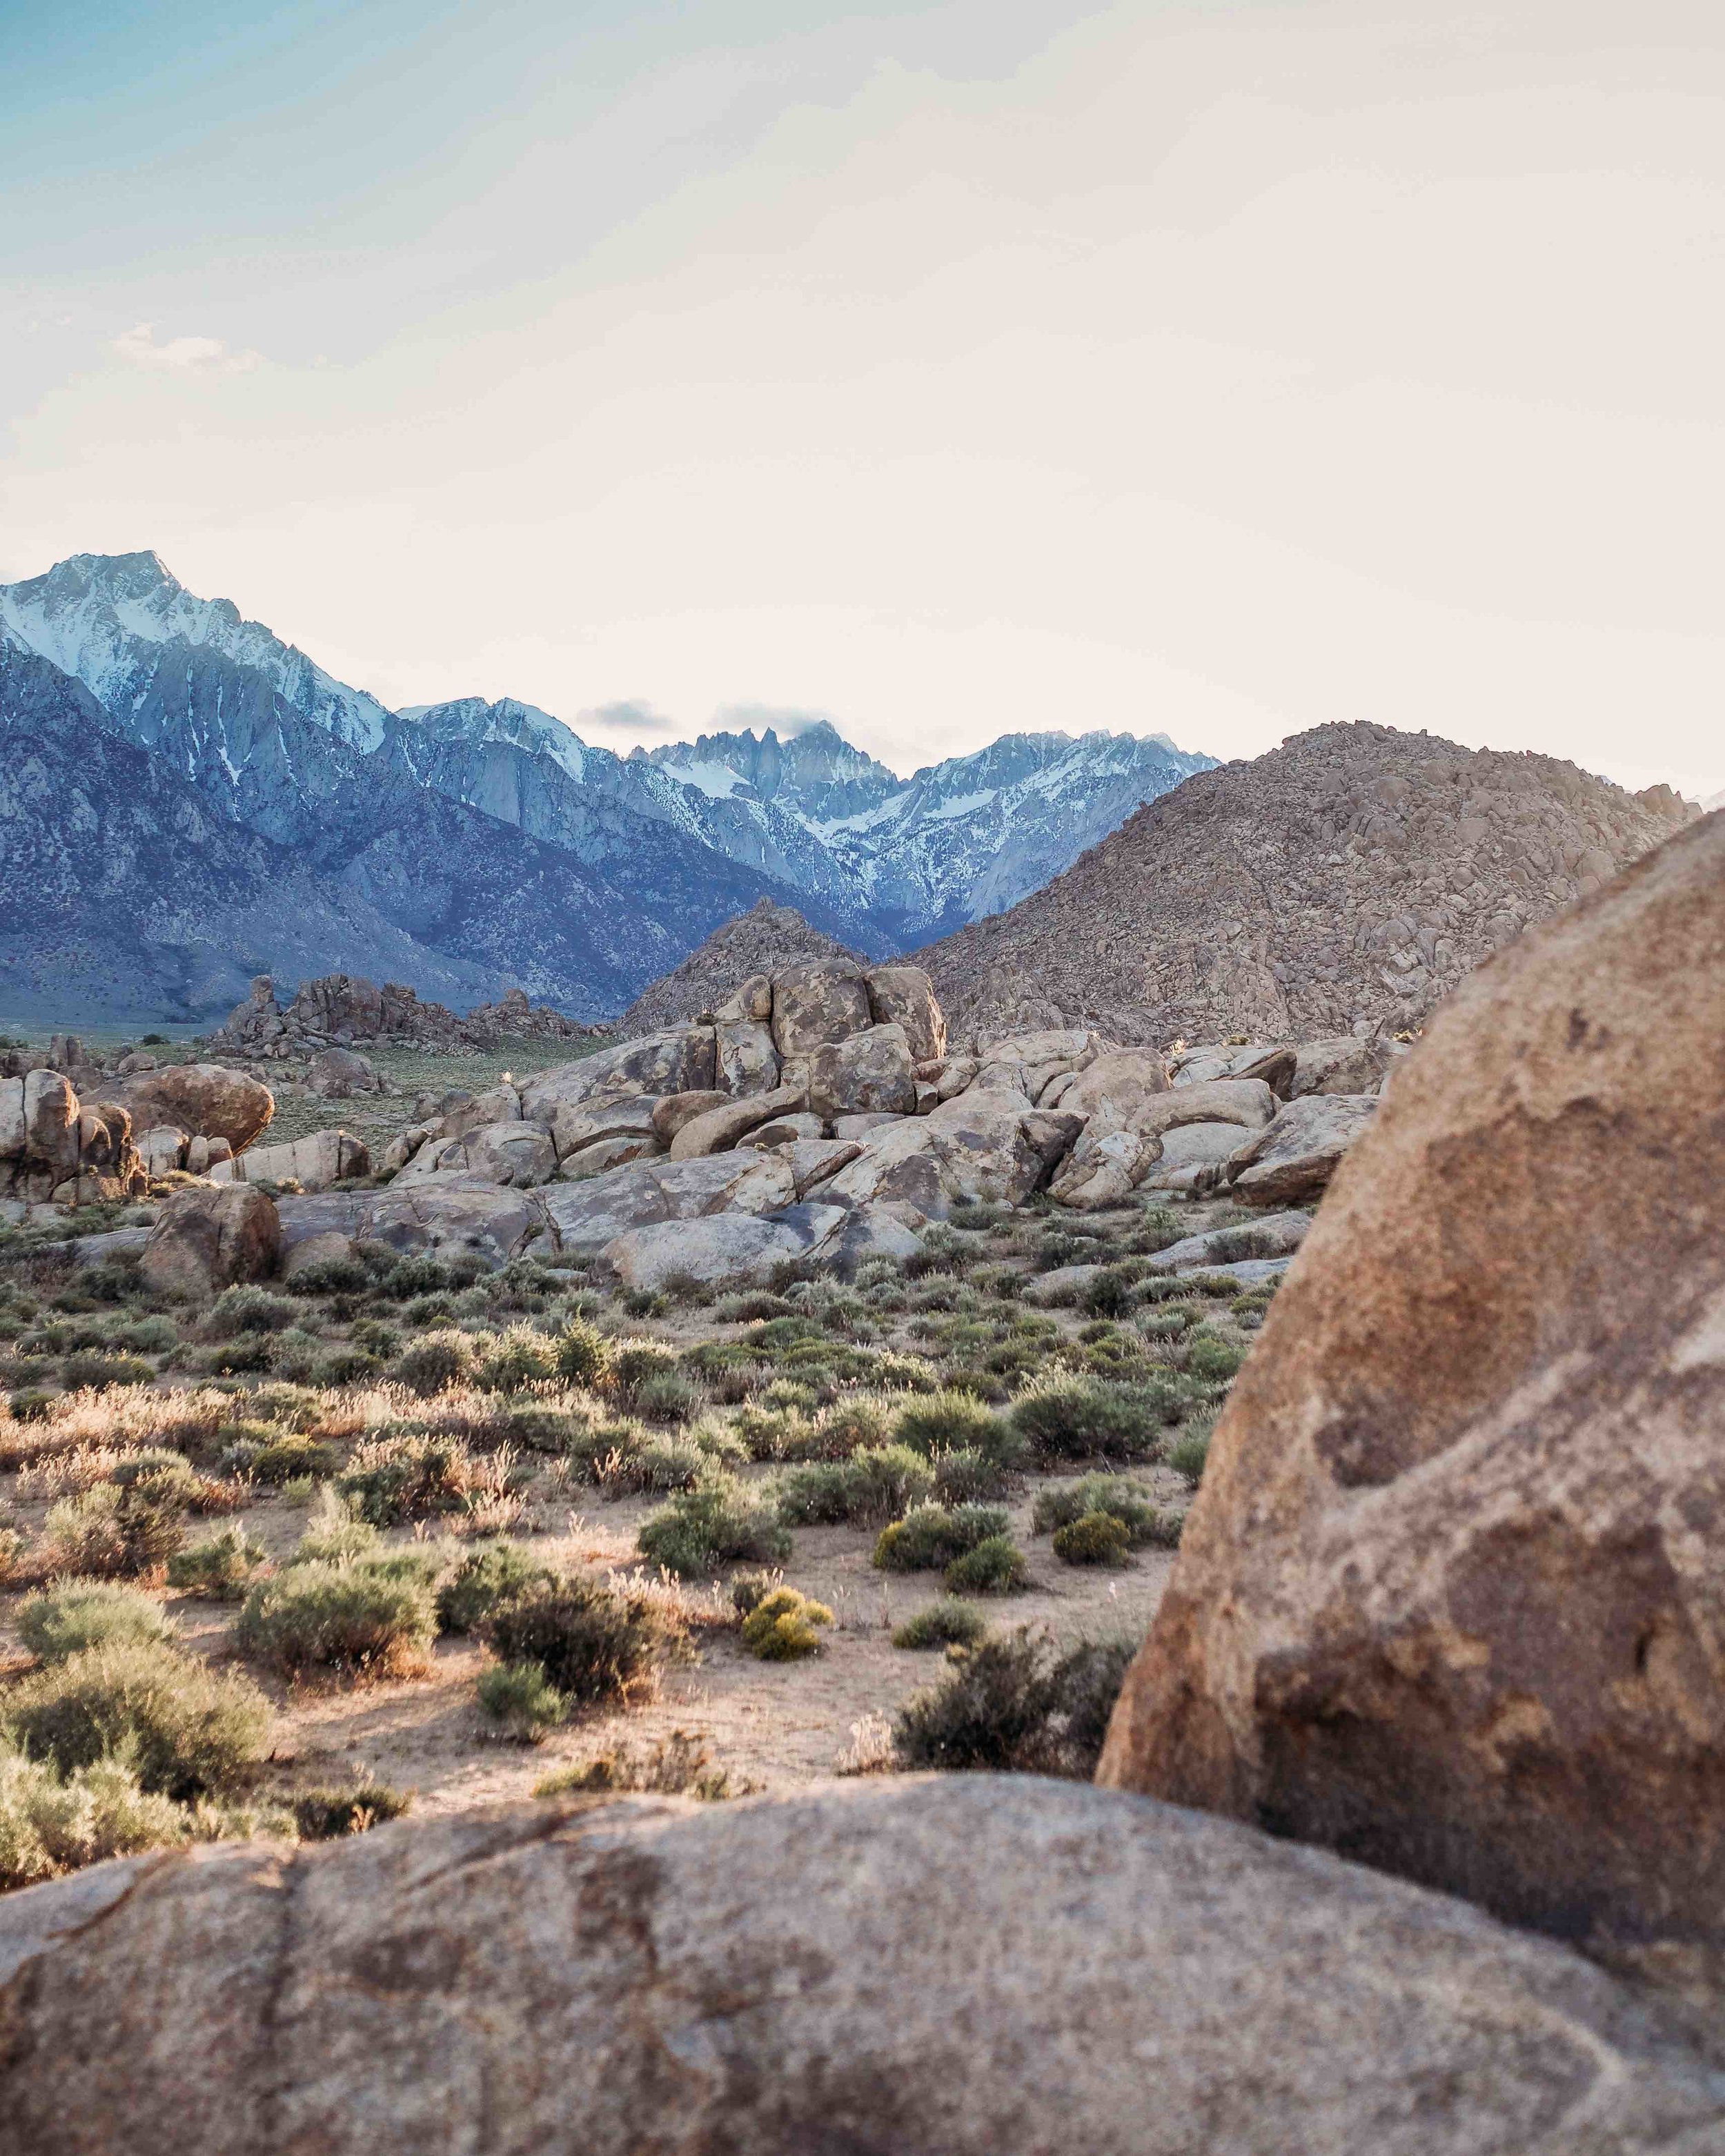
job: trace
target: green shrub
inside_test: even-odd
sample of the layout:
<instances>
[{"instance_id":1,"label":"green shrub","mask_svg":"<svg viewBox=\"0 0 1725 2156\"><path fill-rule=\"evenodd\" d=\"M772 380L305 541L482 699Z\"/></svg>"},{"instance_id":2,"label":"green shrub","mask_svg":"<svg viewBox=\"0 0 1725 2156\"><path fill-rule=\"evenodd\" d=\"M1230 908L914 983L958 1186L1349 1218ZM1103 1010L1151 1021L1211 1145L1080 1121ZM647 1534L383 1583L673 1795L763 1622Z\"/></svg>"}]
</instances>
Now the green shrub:
<instances>
[{"instance_id":1,"label":"green shrub","mask_svg":"<svg viewBox=\"0 0 1725 2156\"><path fill-rule=\"evenodd\" d=\"M611 1343L588 1322L577 1317L556 1336L552 1341L557 1374L566 1384L592 1388L603 1381L610 1371L612 1358Z\"/></svg>"},{"instance_id":2,"label":"green shrub","mask_svg":"<svg viewBox=\"0 0 1725 2156\"><path fill-rule=\"evenodd\" d=\"M885 1528L876 1542L872 1561L878 1568L897 1571L927 1570L944 1567L988 1539L1007 1535L1009 1517L1003 1509L969 1504L950 1508L927 1503L915 1507L901 1520Z\"/></svg>"},{"instance_id":3,"label":"green shrub","mask_svg":"<svg viewBox=\"0 0 1725 2156\"><path fill-rule=\"evenodd\" d=\"M683 1576L712 1573L729 1562L782 1563L792 1549L791 1536L745 1486L723 1473L715 1473L692 1489L680 1493L640 1526L637 1543L643 1558Z\"/></svg>"},{"instance_id":4,"label":"green shrub","mask_svg":"<svg viewBox=\"0 0 1725 2156\"><path fill-rule=\"evenodd\" d=\"M153 1502L146 1495L106 1482L54 1503L48 1512L44 1529L49 1563L53 1571L105 1577L149 1573L161 1566L182 1544L185 1532L181 1508Z\"/></svg>"},{"instance_id":5,"label":"green shrub","mask_svg":"<svg viewBox=\"0 0 1725 2156\"><path fill-rule=\"evenodd\" d=\"M499 1606L480 1625L481 1636L505 1665L534 1665L566 1702L583 1706L632 1701L652 1692L664 1660L683 1647L684 1637L660 1607L649 1599L594 1581L574 1578L542 1584Z\"/></svg>"},{"instance_id":6,"label":"green shrub","mask_svg":"<svg viewBox=\"0 0 1725 2156\"><path fill-rule=\"evenodd\" d=\"M1219 1383L1233 1379L1244 1363L1248 1350L1243 1346L1200 1329L1189 1336L1186 1342L1184 1366L1189 1374L1209 1382Z\"/></svg>"},{"instance_id":7,"label":"green shrub","mask_svg":"<svg viewBox=\"0 0 1725 2156\"><path fill-rule=\"evenodd\" d=\"M358 1259L336 1255L311 1260L297 1268L288 1284L291 1294L305 1298L362 1294L370 1284L370 1274Z\"/></svg>"},{"instance_id":8,"label":"green shrub","mask_svg":"<svg viewBox=\"0 0 1725 2156\"><path fill-rule=\"evenodd\" d=\"M412 1804L412 1795L382 1784L366 1782L347 1787L319 1787L295 1793L290 1800L290 1809L299 1835L305 1840L332 1840L365 1831L406 1815Z\"/></svg>"},{"instance_id":9,"label":"green shrub","mask_svg":"<svg viewBox=\"0 0 1725 2156\"><path fill-rule=\"evenodd\" d=\"M37 1883L90 1864L185 1842L189 1837L189 1814L172 1799L142 1789L135 1770L119 1758L103 1757L66 1776L8 1746L0 1746L0 1892Z\"/></svg>"},{"instance_id":10,"label":"green shrub","mask_svg":"<svg viewBox=\"0 0 1725 2156\"><path fill-rule=\"evenodd\" d=\"M375 1553L381 1543L377 1528L357 1519L327 1484L319 1490L300 1543L288 1561L290 1565L348 1563Z\"/></svg>"},{"instance_id":11,"label":"green shrub","mask_svg":"<svg viewBox=\"0 0 1725 2156\"><path fill-rule=\"evenodd\" d=\"M973 1449L991 1457L999 1457L1003 1450L1016 1452L1010 1430L994 1412L971 1393L949 1389L911 1400L901 1408L893 1421L893 1440L928 1458L943 1451Z\"/></svg>"},{"instance_id":12,"label":"green shrub","mask_svg":"<svg viewBox=\"0 0 1725 2156\"><path fill-rule=\"evenodd\" d=\"M340 1347L311 1358L303 1373L316 1386L330 1390L369 1383L381 1375L384 1366L377 1356L357 1348ZM270 1367L285 1371L288 1365L278 1356Z\"/></svg>"},{"instance_id":13,"label":"green shrub","mask_svg":"<svg viewBox=\"0 0 1725 2156\"><path fill-rule=\"evenodd\" d=\"M973 1647L949 1650L947 1673L939 1684L915 1696L899 1717L894 1732L900 1758L909 1768L1047 1773L1087 1779L1093 1773L1112 1708L1135 1650L1125 1642L1082 1642L1056 1659L1047 1640L1022 1626L1009 1636L985 1638Z\"/></svg>"},{"instance_id":14,"label":"green shrub","mask_svg":"<svg viewBox=\"0 0 1725 2156\"><path fill-rule=\"evenodd\" d=\"M264 1443L251 1440L235 1440L223 1455L223 1464L234 1471L246 1473L259 1483L275 1487L302 1476L326 1478L335 1474L341 1464L341 1451L332 1444L316 1440L296 1432L270 1435Z\"/></svg>"},{"instance_id":15,"label":"green shrub","mask_svg":"<svg viewBox=\"0 0 1725 2156\"><path fill-rule=\"evenodd\" d=\"M593 1426L590 1415L534 1404L518 1404L510 1408L504 1427L506 1440L532 1451L550 1455L567 1455L575 1451Z\"/></svg>"},{"instance_id":16,"label":"green shrub","mask_svg":"<svg viewBox=\"0 0 1725 2156\"><path fill-rule=\"evenodd\" d=\"M316 1668L390 1677L418 1670L436 1633L437 1616L430 1586L424 1576L403 1576L363 1557L350 1563L297 1563L252 1587L240 1611L235 1635L242 1653L290 1676Z\"/></svg>"},{"instance_id":17,"label":"green shrub","mask_svg":"<svg viewBox=\"0 0 1725 2156\"><path fill-rule=\"evenodd\" d=\"M121 1456L107 1477L117 1488L142 1502L171 1509L191 1509L215 1495L210 1483L182 1454L167 1448L142 1448Z\"/></svg>"},{"instance_id":18,"label":"green shrub","mask_svg":"<svg viewBox=\"0 0 1725 2156\"><path fill-rule=\"evenodd\" d=\"M72 1774L107 1756L123 1757L136 1769L141 1788L182 1800L232 1787L264 1749L271 1718L269 1703L249 1678L213 1670L202 1661L161 1643L136 1641L92 1647L27 1676L5 1697L5 1732L33 1758L50 1761L62 1774Z\"/></svg>"},{"instance_id":19,"label":"green shrub","mask_svg":"<svg viewBox=\"0 0 1725 2156\"><path fill-rule=\"evenodd\" d=\"M633 1398L641 1386L653 1379L676 1373L681 1366L679 1350L660 1341L636 1339L625 1342L613 1349L610 1373L619 1391Z\"/></svg>"},{"instance_id":20,"label":"green shrub","mask_svg":"<svg viewBox=\"0 0 1725 2156\"><path fill-rule=\"evenodd\" d=\"M1180 1517L1159 1508L1140 1486L1122 1477L1096 1475L1039 1494L1033 1515L1033 1532L1046 1534L1066 1527L1096 1512L1108 1514L1123 1526L1132 1546L1176 1547L1179 1539Z\"/></svg>"},{"instance_id":21,"label":"green shrub","mask_svg":"<svg viewBox=\"0 0 1725 2156\"><path fill-rule=\"evenodd\" d=\"M782 1584L782 1577L777 1572L741 1573L733 1578L729 1590L732 1606L740 1617L746 1617Z\"/></svg>"},{"instance_id":22,"label":"green shrub","mask_svg":"<svg viewBox=\"0 0 1725 2156\"><path fill-rule=\"evenodd\" d=\"M176 1591L223 1601L240 1599L258 1569L268 1560L264 1548L248 1536L243 1526L234 1526L176 1553L167 1563L167 1585Z\"/></svg>"},{"instance_id":23,"label":"green shrub","mask_svg":"<svg viewBox=\"0 0 1725 2156\"><path fill-rule=\"evenodd\" d=\"M936 1476L927 1461L905 1446L895 1445L860 1450L847 1460L811 1463L786 1470L776 1484L779 1519L788 1526L890 1520L932 1495Z\"/></svg>"},{"instance_id":24,"label":"green shrub","mask_svg":"<svg viewBox=\"0 0 1725 2156\"><path fill-rule=\"evenodd\" d=\"M1016 1592L1028 1584L1025 1558L1007 1534L989 1536L947 1564L943 1575L943 1584L948 1592L955 1594Z\"/></svg>"},{"instance_id":25,"label":"green shrub","mask_svg":"<svg viewBox=\"0 0 1725 2156\"><path fill-rule=\"evenodd\" d=\"M429 1332L403 1353L390 1372L394 1381L424 1398L467 1380L472 1372L475 1358L473 1343L467 1336L452 1330Z\"/></svg>"},{"instance_id":26,"label":"green shrub","mask_svg":"<svg viewBox=\"0 0 1725 2156\"><path fill-rule=\"evenodd\" d=\"M938 1502L949 1505L972 1502L999 1496L1006 1492L1014 1478L999 1460L976 1448L966 1447L935 1455L933 1460L934 1495Z\"/></svg>"},{"instance_id":27,"label":"green shrub","mask_svg":"<svg viewBox=\"0 0 1725 2156\"><path fill-rule=\"evenodd\" d=\"M943 1596L899 1625L891 1635L894 1648L913 1650L974 1644L987 1630L987 1620L983 1613L962 1599Z\"/></svg>"},{"instance_id":28,"label":"green shrub","mask_svg":"<svg viewBox=\"0 0 1725 2156\"><path fill-rule=\"evenodd\" d=\"M552 1574L518 1543L500 1537L471 1549L436 1594L436 1609L441 1629L454 1634L470 1634L504 1604L552 1579Z\"/></svg>"},{"instance_id":29,"label":"green shrub","mask_svg":"<svg viewBox=\"0 0 1725 2156\"><path fill-rule=\"evenodd\" d=\"M1168 1450L1168 1465L1194 1489L1200 1482L1206 1468L1212 1434L1209 1427L1195 1427L1182 1434Z\"/></svg>"},{"instance_id":30,"label":"green shrub","mask_svg":"<svg viewBox=\"0 0 1725 2156\"><path fill-rule=\"evenodd\" d=\"M502 1733L519 1742L536 1743L567 1717L568 1705L537 1663L494 1665L482 1671L476 1682L478 1704L487 1716L500 1725Z\"/></svg>"},{"instance_id":31,"label":"green shrub","mask_svg":"<svg viewBox=\"0 0 1725 2156\"><path fill-rule=\"evenodd\" d=\"M100 1390L149 1384L157 1375L153 1365L138 1358L81 1352L67 1357L61 1367L61 1383L68 1392L87 1389Z\"/></svg>"},{"instance_id":32,"label":"green shrub","mask_svg":"<svg viewBox=\"0 0 1725 2156\"><path fill-rule=\"evenodd\" d=\"M744 1647L759 1661L782 1661L799 1659L818 1653L821 1645L819 1629L833 1622L832 1609L788 1586L780 1586L762 1598L744 1620L741 1629Z\"/></svg>"},{"instance_id":33,"label":"green shrub","mask_svg":"<svg viewBox=\"0 0 1725 2156\"><path fill-rule=\"evenodd\" d=\"M1011 1410L1013 1424L1041 1460L1108 1455L1126 1459L1148 1459L1160 1450L1163 1430L1192 1403L1192 1390L1174 1380L1129 1388L1093 1380L1057 1379L1026 1391Z\"/></svg>"},{"instance_id":34,"label":"green shrub","mask_svg":"<svg viewBox=\"0 0 1725 2156\"><path fill-rule=\"evenodd\" d=\"M1079 1298L1080 1306L1091 1317L1114 1318L1125 1315L1132 1306L1133 1295L1132 1284L1126 1274L1111 1267L1104 1270L1085 1286Z\"/></svg>"},{"instance_id":35,"label":"green shrub","mask_svg":"<svg viewBox=\"0 0 1725 2156\"><path fill-rule=\"evenodd\" d=\"M17 1608L14 1620L23 1645L45 1662L57 1662L95 1646L172 1641L172 1627L158 1605L136 1590L115 1584L74 1581L27 1597Z\"/></svg>"},{"instance_id":36,"label":"green shrub","mask_svg":"<svg viewBox=\"0 0 1725 2156\"><path fill-rule=\"evenodd\" d=\"M736 1424L737 1433L754 1460L825 1459L832 1455L814 1446L817 1426L798 1409L773 1408L751 1404L743 1407Z\"/></svg>"},{"instance_id":37,"label":"green shrub","mask_svg":"<svg viewBox=\"0 0 1725 2156\"><path fill-rule=\"evenodd\" d=\"M633 1388L632 1397L637 1412L650 1421L682 1423L693 1419L707 1405L707 1396L702 1388L680 1369L655 1374Z\"/></svg>"},{"instance_id":38,"label":"green shrub","mask_svg":"<svg viewBox=\"0 0 1725 2156\"><path fill-rule=\"evenodd\" d=\"M1052 1538L1053 1554L1060 1561L1074 1566L1124 1567L1128 1562L1132 1542L1126 1525L1108 1512L1092 1511L1055 1530Z\"/></svg>"},{"instance_id":39,"label":"green shrub","mask_svg":"<svg viewBox=\"0 0 1725 2156\"><path fill-rule=\"evenodd\" d=\"M474 1381L485 1390L510 1394L554 1381L559 1373L557 1346L550 1337L520 1325L498 1335L478 1360L474 1371Z\"/></svg>"},{"instance_id":40,"label":"green shrub","mask_svg":"<svg viewBox=\"0 0 1725 2156\"><path fill-rule=\"evenodd\" d=\"M357 1517L378 1528L465 1509L475 1491L496 1486L495 1466L477 1459L460 1439L440 1434L408 1431L386 1432L359 1446L334 1488Z\"/></svg>"},{"instance_id":41,"label":"green shrub","mask_svg":"<svg viewBox=\"0 0 1725 2156\"><path fill-rule=\"evenodd\" d=\"M303 1313L295 1301L254 1285L236 1285L222 1291L199 1327L205 1339L219 1342L244 1333L280 1332L298 1324Z\"/></svg>"}]
</instances>

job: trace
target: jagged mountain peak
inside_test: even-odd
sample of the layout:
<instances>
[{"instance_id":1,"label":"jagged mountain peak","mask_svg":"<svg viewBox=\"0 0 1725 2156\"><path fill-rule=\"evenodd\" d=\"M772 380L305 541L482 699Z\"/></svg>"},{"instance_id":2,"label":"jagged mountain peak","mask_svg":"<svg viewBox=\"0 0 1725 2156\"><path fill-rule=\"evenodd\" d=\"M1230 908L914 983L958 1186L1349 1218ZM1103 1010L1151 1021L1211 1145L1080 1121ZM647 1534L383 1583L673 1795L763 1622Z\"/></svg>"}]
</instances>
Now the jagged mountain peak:
<instances>
[{"instance_id":1,"label":"jagged mountain peak","mask_svg":"<svg viewBox=\"0 0 1725 2156\"><path fill-rule=\"evenodd\" d=\"M500 743L550 756L576 780L582 778L588 757L593 753L567 723L536 706L509 696L490 701L477 696L405 708L397 714L398 720L413 726L437 742Z\"/></svg>"}]
</instances>

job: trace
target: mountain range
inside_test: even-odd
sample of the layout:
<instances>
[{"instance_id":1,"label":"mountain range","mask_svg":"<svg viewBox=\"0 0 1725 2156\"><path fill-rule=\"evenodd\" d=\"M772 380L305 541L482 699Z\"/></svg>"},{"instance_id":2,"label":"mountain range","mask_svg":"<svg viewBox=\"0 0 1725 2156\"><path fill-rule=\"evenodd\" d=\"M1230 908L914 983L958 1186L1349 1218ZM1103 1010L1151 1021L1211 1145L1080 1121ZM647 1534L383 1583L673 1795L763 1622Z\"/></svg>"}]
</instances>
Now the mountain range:
<instances>
[{"instance_id":1,"label":"mountain range","mask_svg":"<svg viewBox=\"0 0 1725 2156\"><path fill-rule=\"evenodd\" d=\"M72 556L40 577L0 587L0 806L7 841L0 893L10 963L0 968L0 1014L201 1019L228 1007L254 973L357 972L399 979L441 999L494 996L512 984L588 1020L614 1014L724 922L762 901L796 906L817 929L873 956L903 949L1010 906L1058 874L1137 808L1213 763L1165 740L1105 732L1015 734L901 778L819 720L793 733L721 732L624 756L586 743L557 718L521 701L461 699L396 711L341 681L225 600L198 598L147 553Z\"/></svg>"}]
</instances>

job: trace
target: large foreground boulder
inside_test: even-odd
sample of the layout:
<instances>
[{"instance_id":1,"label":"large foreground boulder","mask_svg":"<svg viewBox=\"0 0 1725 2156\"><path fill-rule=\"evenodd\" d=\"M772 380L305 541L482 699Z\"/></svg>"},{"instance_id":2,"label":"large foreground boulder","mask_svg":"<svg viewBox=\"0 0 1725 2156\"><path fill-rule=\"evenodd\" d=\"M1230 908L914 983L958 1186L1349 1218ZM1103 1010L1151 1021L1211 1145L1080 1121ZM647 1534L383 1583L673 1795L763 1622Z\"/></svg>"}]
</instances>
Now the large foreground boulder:
<instances>
[{"instance_id":1,"label":"large foreground boulder","mask_svg":"<svg viewBox=\"0 0 1725 2156\"><path fill-rule=\"evenodd\" d=\"M680 1160L644 1158L579 1183L547 1185L540 1199L564 1251L578 1260L597 1257L613 1240L628 1230L671 1220L685 1221L726 1212L763 1214L792 1203L797 1195L794 1173L782 1151L748 1150Z\"/></svg>"},{"instance_id":2,"label":"large foreground boulder","mask_svg":"<svg viewBox=\"0 0 1725 2156\"><path fill-rule=\"evenodd\" d=\"M1509 1933L1467 1907L1226 1824L1091 1788L1029 1778L963 1775L860 1784L716 1806L645 1798L559 1812L541 1805L398 1826L297 1851L255 1843L122 1861L0 1902L0 2152L8 2156L1699 2156L1718 2145L1725 2084L1652 2004L1559 1947Z\"/></svg>"},{"instance_id":3,"label":"large foreground boulder","mask_svg":"<svg viewBox=\"0 0 1725 2156\"><path fill-rule=\"evenodd\" d=\"M557 1239L548 1213L535 1193L502 1188L466 1188L454 1178L402 1188L283 1198L276 1201L281 1229L281 1270L289 1277L319 1259L352 1257L361 1242L383 1243L403 1255L421 1254L475 1260L487 1270L496 1270L530 1250L554 1254Z\"/></svg>"},{"instance_id":4,"label":"large foreground boulder","mask_svg":"<svg viewBox=\"0 0 1725 2156\"><path fill-rule=\"evenodd\" d=\"M1450 1890L1653 1975L1718 1995L1725 1963L1725 817L1713 816L1474 973L1436 1016L1334 1180L1219 1424L1168 1591L1117 1711L1101 1769L1109 1781L1241 1816Z\"/></svg>"},{"instance_id":5,"label":"large foreground boulder","mask_svg":"<svg viewBox=\"0 0 1725 2156\"><path fill-rule=\"evenodd\" d=\"M225 1188L187 1188L172 1194L164 1203L140 1258L140 1270L153 1286L201 1297L232 1285L264 1278L275 1270L281 1250L281 1229L275 1204L263 1189L240 1184Z\"/></svg>"}]
</instances>

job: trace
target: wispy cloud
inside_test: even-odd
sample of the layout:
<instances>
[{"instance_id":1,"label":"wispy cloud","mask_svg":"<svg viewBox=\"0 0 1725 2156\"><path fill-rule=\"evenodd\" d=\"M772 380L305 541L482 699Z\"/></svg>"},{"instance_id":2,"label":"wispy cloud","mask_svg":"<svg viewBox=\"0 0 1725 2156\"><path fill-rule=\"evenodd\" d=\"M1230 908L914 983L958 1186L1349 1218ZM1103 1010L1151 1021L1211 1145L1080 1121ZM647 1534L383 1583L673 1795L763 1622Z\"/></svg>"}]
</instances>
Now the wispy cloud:
<instances>
[{"instance_id":1,"label":"wispy cloud","mask_svg":"<svg viewBox=\"0 0 1725 2156\"><path fill-rule=\"evenodd\" d=\"M677 721L655 710L646 700L633 699L614 701L579 711L575 724L578 733L587 733L598 730L625 734L636 740L677 737L680 731Z\"/></svg>"},{"instance_id":2,"label":"wispy cloud","mask_svg":"<svg viewBox=\"0 0 1725 2156\"><path fill-rule=\"evenodd\" d=\"M114 338L111 349L130 363L145 370L198 377L209 377L249 372L261 364L261 355L254 350L232 350L222 339L185 335L157 342L155 325L146 321Z\"/></svg>"}]
</instances>

